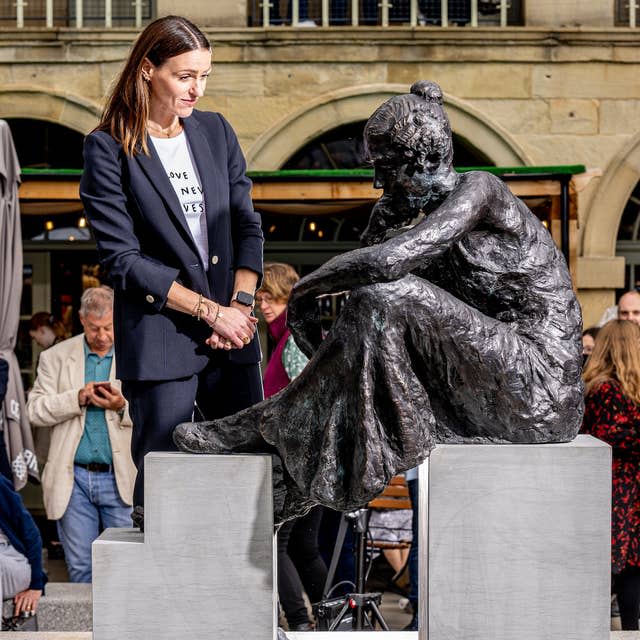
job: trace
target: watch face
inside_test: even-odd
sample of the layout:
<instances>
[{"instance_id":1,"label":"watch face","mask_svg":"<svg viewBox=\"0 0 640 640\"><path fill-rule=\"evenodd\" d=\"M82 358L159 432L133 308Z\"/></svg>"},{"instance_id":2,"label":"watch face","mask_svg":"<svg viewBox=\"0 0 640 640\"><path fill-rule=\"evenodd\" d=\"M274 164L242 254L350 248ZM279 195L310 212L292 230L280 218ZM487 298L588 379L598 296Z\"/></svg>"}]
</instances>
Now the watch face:
<instances>
[{"instance_id":1,"label":"watch face","mask_svg":"<svg viewBox=\"0 0 640 640\"><path fill-rule=\"evenodd\" d=\"M252 306L254 302L254 296L246 292L242 291L238 291L234 299L241 304L247 306Z\"/></svg>"}]
</instances>

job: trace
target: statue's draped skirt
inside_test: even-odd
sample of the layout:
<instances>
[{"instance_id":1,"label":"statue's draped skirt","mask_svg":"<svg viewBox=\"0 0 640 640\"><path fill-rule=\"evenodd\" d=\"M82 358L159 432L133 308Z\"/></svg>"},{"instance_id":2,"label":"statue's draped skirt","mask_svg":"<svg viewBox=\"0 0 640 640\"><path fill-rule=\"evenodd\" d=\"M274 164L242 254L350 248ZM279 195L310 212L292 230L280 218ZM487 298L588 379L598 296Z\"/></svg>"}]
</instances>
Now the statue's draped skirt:
<instances>
[{"instance_id":1,"label":"statue's draped skirt","mask_svg":"<svg viewBox=\"0 0 640 640\"><path fill-rule=\"evenodd\" d=\"M394 282L367 286L353 292L324 342L299 377L278 394L260 406L259 428L265 440L276 447L285 467L284 515L289 517L311 503L321 503L338 510L350 510L366 503L383 490L391 477L422 462L436 443L542 443L571 441L579 431L583 408L580 349L579 313L576 326L569 328L566 341L522 331L519 324L502 322L488 316L427 281L414 275Z\"/></svg>"}]
</instances>

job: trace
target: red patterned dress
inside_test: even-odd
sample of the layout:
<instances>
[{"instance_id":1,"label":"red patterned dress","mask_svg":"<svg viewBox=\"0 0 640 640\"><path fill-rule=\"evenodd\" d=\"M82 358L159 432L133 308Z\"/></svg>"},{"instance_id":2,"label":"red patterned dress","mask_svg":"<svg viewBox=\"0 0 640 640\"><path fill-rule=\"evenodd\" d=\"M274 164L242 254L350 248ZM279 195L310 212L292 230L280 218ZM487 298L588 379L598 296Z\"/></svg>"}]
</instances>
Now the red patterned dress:
<instances>
[{"instance_id":1,"label":"red patterned dress","mask_svg":"<svg viewBox=\"0 0 640 640\"><path fill-rule=\"evenodd\" d=\"M625 395L617 381L611 380L602 384L588 395L585 401L585 411L581 432L591 435L611 445L613 458L612 471L613 488L612 493L612 571L615 575L627 566L640 566L640 407Z\"/></svg>"}]
</instances>

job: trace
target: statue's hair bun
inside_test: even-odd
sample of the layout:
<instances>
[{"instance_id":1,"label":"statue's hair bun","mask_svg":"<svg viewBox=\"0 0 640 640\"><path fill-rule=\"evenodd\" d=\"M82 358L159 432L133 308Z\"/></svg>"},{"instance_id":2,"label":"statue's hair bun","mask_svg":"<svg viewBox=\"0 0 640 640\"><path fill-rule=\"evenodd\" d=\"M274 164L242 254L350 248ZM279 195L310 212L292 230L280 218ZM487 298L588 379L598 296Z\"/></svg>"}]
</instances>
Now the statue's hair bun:
<instances>
[{"instance_id":1,"label":"statue's hair bun","mask_svg":"<svg viewBox=\"0 0 640 640\"><path fill-rule=\"evenodd\" d=\"M419 96L429 102L435 102L441 105L443 102L443 96L442 91L439 85L433 81L419 80L412 85L410 90L411 94Z\"/></svg>"}]
</instances>

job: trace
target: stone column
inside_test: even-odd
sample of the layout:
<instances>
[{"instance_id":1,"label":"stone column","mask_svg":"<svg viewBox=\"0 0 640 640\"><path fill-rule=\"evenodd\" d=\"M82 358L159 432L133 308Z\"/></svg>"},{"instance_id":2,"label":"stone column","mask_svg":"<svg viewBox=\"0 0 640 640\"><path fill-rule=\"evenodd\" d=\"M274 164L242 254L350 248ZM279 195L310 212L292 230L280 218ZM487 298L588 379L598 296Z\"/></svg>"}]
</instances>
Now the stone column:
<instances>
[{"instance_id":1,"label":"stone column","mask_svg":"<svg viewBox=\"0 0 640 640\"><path fill-rule=\"evenodd\" d=\"M610 620L610 543L611 455L609 446L589 436L579 436L573 443L545 445L438 445L420 471L421 502L420 579L421 607L420 640L608 640Z\"/></svg>"},{"instance_id":2,"label":"stone column","mask_svg":"<svg viewBox=\"0 0 640 640\"><path fill-rule=\"evenodd\" d=\"M93 640L193 640L207 638L219 640L272 640L275 632L275 605L273 515L271 457L259 455L192 455L177 453L150 453L145 458L145 534L133 529L107 529L93 545Z\"/></svg>"}]
</instances>

